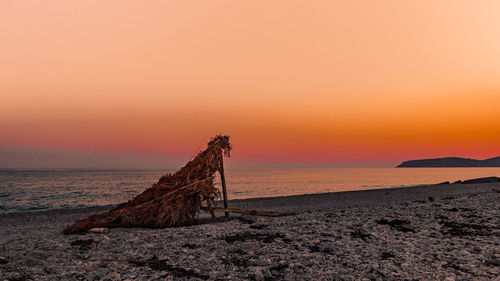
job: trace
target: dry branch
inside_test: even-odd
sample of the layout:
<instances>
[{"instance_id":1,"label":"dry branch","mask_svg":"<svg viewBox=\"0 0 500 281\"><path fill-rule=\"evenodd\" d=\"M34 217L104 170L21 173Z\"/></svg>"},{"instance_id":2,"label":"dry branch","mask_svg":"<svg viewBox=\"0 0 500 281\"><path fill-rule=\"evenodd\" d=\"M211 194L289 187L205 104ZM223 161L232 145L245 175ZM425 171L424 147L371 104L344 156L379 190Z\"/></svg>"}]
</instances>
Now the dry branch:
<instances>
[{"instance_id":1,"label":"dry branch","mask_svg":"<svg viewBox=\"0 0 500 281\"><path fill-rule=\"evenodd\" d=\"M262 216L275 217L284 216L295 215L295 213L287 213L271 211L254 210L250 210L240 209L230 208L212 207L213 211L224 212L228 212L245 214L252 215ZM205 207L201 206L203 207L200 208L204 210L209 208Z\"/></svg>"}]
</instances>

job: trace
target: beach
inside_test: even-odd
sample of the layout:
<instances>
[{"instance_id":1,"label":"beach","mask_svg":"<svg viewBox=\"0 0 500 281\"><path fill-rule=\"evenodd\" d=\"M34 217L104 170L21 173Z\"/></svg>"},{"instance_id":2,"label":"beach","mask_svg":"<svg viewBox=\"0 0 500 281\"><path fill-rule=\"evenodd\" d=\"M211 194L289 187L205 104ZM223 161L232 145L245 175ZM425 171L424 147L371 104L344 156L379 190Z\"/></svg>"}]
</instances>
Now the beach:
<instances>
[{"instance_id":1,"label":"beach","mask_svg":"<svg viewBox=\"0 0 500 281\"><path fill-rule=\"evenodd\" d=\"M264 217L232 214L226 219L223 213L218 213L218 223L211 223L209 214L201 212L198 225L165 229L123 228L110 229L110 234L62 235L62 229L77 220L110 208L94 208L17 213L0 215L0 280L270 280L500 280L500 182L473 184L450 184L266 198L235 200L229 202L230 207L237 208L292 212L296 215L280 217Z\"/></svg>"}]
</instances>

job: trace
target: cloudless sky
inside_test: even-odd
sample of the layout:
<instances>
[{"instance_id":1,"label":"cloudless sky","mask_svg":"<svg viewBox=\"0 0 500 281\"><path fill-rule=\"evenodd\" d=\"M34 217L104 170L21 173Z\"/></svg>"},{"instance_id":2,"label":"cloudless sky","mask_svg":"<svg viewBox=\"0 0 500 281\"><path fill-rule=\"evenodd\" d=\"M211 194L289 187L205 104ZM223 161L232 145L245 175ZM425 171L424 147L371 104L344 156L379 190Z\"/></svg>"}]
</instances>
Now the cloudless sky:
<instances>
[{"instance_id":1,"label":"cloudless sky","mask_svg":"<svg viewBox=\"0 0 500 281\"><path fill-rule=\"evenodd\" d=\"M204 146L210 137L218 133L230 134L234 147L232 164L276 164L361 165L390 166L407 159L452 156L486 158L500 155L500 1L466 1L456 0L408 1L245 1L130 1L126 0L82 1L54 0L50 1L6 0L0 2L0 159L0 166L85 165L116 165L127 154L143 160L133 162L139 166L184 162ZM70 161L50 162L52 152Z\"/></svg>"}]
</instances>

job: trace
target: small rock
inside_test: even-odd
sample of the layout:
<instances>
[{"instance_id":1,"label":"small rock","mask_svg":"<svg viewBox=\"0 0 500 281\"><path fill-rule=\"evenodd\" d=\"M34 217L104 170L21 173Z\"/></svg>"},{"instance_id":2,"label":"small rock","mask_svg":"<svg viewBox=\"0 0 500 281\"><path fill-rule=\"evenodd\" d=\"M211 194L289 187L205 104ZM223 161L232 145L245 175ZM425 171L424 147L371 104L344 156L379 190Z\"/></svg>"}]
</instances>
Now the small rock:
<instances>
[{"instance_id":1,"label":"small rock","mask_svg":"<svg viewBox=\"0 0 500 281\"><path fill-rule=\"evenodd\" d=\"M5 258L4 257L0 257L0 265L3 264L9 263L7 262L9 261Z\"/></svg>"},{"instance_id":2,"label":"small rock","mask_svg":"<svg viewBox=\"0 0 500 281\"><path fill-rule=\"evenodd\" d=\"M255 267L253 273L253 274L255 278L255 280L264 280L264 275L262 271L262 268L260 267Z\"/></svg>"},{"instance_id":3,"label":"small rock","mask_svg":"<svg viewBox=\"0 0 500 281\"><path fill-rule=\"evenodd\" d=\"M492 258L494 259L488 259L486 262L487 264L495 266L500 266L500 260L498 259Z\"/></svg>"},{"instance_id":4,"label":"small rock","mask_svg":"<svg viewBox=\"0 0 500 281\"><path fill-rule=\"evenodd\" d=\"M466 250L463 250L459 252L459 255L463 256L461 257L463 258L471 256L471 253Z\"/></svg>"}]
</instances>

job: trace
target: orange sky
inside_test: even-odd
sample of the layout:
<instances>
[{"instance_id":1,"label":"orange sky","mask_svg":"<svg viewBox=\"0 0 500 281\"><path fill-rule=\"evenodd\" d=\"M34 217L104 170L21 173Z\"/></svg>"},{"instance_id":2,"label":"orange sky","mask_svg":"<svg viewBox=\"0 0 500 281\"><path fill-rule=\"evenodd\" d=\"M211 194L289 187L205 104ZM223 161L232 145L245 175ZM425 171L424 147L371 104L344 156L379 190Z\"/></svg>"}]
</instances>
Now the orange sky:
<instances>
[{"instance_id":1,"label":"orange sky","mask_svg":"<svg viewBox=\"0 0 500 281\"><path fill-rule=\"evenodd\" d=\"M313 163L339 165L347 163L390 165L412 158L451 156L486 158L500 155L500 32L499 1L240 1L70 1L64 0L38 1L0 1L0 159L3 151L61 150L66 151L144 155L158 154L165 157L165 163L186 160L215 133L226 133L232 136L234 149L232 163ZM92 167L92 157L85 157L86 164ZM29 166L30 159L14 162ZM0 161L0 166L9 166L8 161Z\"/></svg>"}]
</instances>

